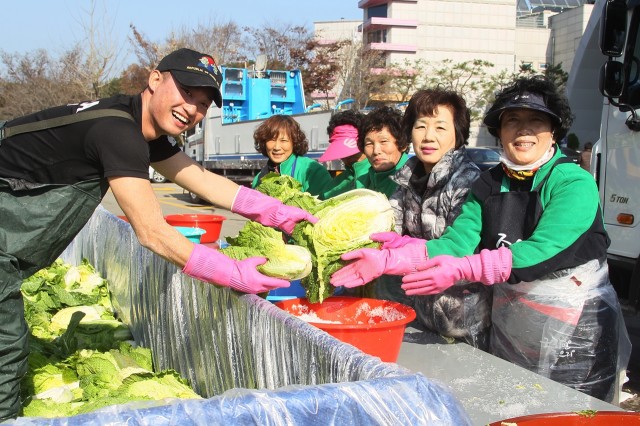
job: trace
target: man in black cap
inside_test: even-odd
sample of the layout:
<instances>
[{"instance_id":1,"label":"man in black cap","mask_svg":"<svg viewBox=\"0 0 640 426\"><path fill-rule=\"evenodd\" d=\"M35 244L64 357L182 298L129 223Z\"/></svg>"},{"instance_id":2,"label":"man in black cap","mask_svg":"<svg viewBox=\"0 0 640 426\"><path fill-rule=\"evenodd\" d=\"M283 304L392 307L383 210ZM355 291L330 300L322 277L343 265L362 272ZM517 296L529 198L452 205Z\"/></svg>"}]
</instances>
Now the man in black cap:
<instances>
[{"instance_id":1,"label":"man in black cap","mask_svg":"<svg viewBox=\"0 0 640 426\"><path fill-rule=\"evenodd\" d=\"M266 225L291 233L296 223L304 219L313 222L317 219L300 209L286 206L277 200L236 184L203 168L180 150L173 137L192 128L203 119L212 102L219 108L222 104L220 73L212 57L189 49L180 49L166 56L150 74L146 89L136 97L119 95L111 98L51 108L7 122L0 131L0 324L0 420L15 417L20 412L19 385L27 367L28 331L24 319L20 286L23 279L53 262L85 224L109 188L131 224L141 244L162 257L183 268L183 272L201 280L248 293L257 293L288 286L290 282L261 275L255 267L265 262L266 258L251 258L238 262L206 246L192 243L166 222L148 178L149 165L173 182L213 203Z\"/></svg>"}]
</instances>

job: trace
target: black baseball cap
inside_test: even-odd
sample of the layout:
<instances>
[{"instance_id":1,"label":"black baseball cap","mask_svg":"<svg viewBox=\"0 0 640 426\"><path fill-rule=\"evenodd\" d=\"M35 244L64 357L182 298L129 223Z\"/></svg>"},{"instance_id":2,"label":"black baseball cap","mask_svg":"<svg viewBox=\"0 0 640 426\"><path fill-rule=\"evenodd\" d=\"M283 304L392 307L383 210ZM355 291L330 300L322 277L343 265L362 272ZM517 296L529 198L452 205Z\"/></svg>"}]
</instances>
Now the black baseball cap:
<instances>
[{"instance_id":1,"label":"black baseball cap","mask_svg":"<svg viewBox=\"0 0 640 426\"><path fill-rule=\"evenodd\" d=\"M545 101L541 95L529 92L525 92L523 93L514 95L503 104L500 106L494 105L485 116L483 121L485 125L491 128L499 128L501 115L505 110L521 108L535 110L543 112L549 115L552 121L559 125L562 121L561 118L555 113L547 107Z\"/></svg>"},{"instance_id":2,"label":"black baseball cap","mask_svg":"<svg viewBox=\"0 0 640 426\"><path fill-rule=\"evenodd\" d=\"M169 54L162 59L156 68L160 72L170 71L172 75L181 85L189 87L212 87L214 94L213 101L219 109L222 105L222 96L220 88L222 81L222 76L213 58L209 55L185 48L181 48Z\"/></svg>"}]
</instances>

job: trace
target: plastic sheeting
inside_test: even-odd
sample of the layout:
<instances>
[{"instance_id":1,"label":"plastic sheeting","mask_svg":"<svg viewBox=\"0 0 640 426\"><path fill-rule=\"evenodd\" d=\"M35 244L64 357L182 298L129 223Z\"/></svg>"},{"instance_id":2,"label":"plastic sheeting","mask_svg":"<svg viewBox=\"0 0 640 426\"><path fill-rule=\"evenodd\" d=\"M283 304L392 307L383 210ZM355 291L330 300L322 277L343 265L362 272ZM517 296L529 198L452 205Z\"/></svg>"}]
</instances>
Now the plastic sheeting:
<instances>
[{"instance_id":1,"label":"plastic sheeting","mask_svg":"<svg viewBox=\"0 0 640 426\"><path fill-rule=\"evenodd\" d=\"M182 274L176 266L165 261L139 245L129 225L100 207L87 225L63 254L64 261L75 264L86 257L108 281L119 317L130 326L136 342L153 350L155 369L173 368L179 372L205 400L181 400L162 405L144 403L114 406L89 414L60 419L19 418L15 424L216 424L225 421L246 424L423 424L471 424L468 416L449 390L393 363L385 363L335 339L322 331L283 311L258 296L241 294L200 282Z\"/></svg>"},{"instance_id":2,"label":"plastic sheeting","mask_svg":"<svg viewBox=\"0 0 640 426\"><path fill-rule=\"evenodd\" d=\"M412 307L416 313L416 319L410 325L421 330L431 331L445 337L458 339L476 348L488 351L491 322L492 287L477 283L469 283L465 281L461 281L439 294L424 296L407 296L402 288L402 276L383 275L379 278L375 289L376 293L376 298L392 300Z\"/></svg>"},{"instance_id":3,"label":"plastic sheeting","mask_svg":"<svg viewBox=\"0 0 640 426\"><path fill-rule=\"evenodd\" d=\"M624 323L623 315L615 291L609 282L607 263L593 260L580 266L550 274L543 279L511 285L495 285L492 321L491 350L493 354L536 373L608 402L617 401L621 384L617 381L625 372L631 352L631 346Z\"/></svg>"}]
</instances>

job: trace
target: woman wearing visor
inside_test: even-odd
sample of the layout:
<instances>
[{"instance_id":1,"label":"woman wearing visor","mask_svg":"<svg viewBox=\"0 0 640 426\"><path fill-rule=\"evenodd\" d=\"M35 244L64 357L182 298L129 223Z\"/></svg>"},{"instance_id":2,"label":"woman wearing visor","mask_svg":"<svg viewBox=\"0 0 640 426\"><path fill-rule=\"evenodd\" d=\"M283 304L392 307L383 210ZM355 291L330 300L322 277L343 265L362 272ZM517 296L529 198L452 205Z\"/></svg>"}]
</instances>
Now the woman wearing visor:
<instances>
[{"instance_id":1,"label":"woman wearing visor","mask_svg":"<svg viewBox=\"0 0 640 426\"><path fill-rule=\"evenodd\" d=\"M385 240L381 250L360 250L343 255L343 260L356 260L332 275L332 285L367 282L383 273L404 275L402 287L407 295L438 294L462 280L494 285L490 351L497 356L590 395L608 401L617 401L619 373L625 370L630 353L630 346L617 296L609 281L606 252L609 240L604 228L597 188L592 176L563 156L555 143L565 136L572 122L572 116L566 98L558 93L552 82L540 77L520 78L498 94L484 121L491 133L500 139L504 153L499 165L480 175L463 206L461 214L440 238L429 241L399 237Z\"/></svg>"},{"instance_id":2,"label":"woman wearing visor","mask_svg":"<svg viewBox=\"0 0 640 426\"><path fill-rule=\"evenodd\" d=\"M333 178L328 190L319 197L323 199L327 199L351 190L364 187L363 179L369 174L370 164L365 154L358 149L358 130L364 115L357 110L345 110L332 115L327 128L330 143L327 149L317 161L324 162L341 160L344 166L344 170Z\"/></svg>"}]
</instances>

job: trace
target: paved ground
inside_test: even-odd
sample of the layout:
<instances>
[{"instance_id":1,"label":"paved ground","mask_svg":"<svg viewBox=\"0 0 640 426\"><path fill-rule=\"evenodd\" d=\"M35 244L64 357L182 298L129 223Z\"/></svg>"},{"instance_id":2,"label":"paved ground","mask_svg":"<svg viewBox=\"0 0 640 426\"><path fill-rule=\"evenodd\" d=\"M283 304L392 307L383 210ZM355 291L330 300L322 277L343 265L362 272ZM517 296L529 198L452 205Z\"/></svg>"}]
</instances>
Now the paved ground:
<instances>
[{"instance_id":1,"label":"paved ground","mask_svg":"<svg viewBox=\"0 0 640 426\"><path fill-rule=\"evenodd\" d=\"M212 214L221 215L227 218L223 223L221 233L221 237L230 236L237 236L240 229L244 226L247 219L228 210L209 205L199 204L195 204L190 201L188 194L184 192L182 188L172 183L167 183L161 184L153 183L152 186L163 211L164 215L173 214ZM119 216L123 214L112 193L109 190L102 202L102 206L114 214Z\"/></svg>"}]
</instances>

